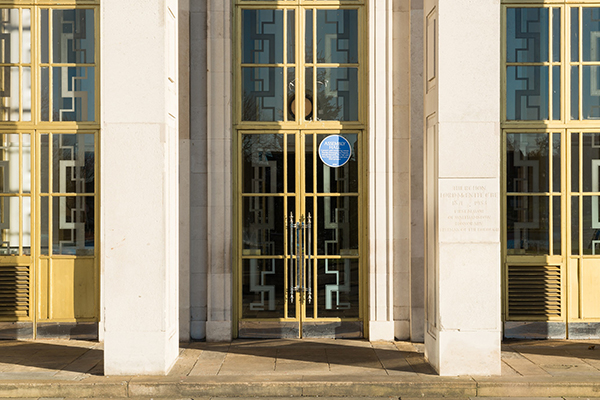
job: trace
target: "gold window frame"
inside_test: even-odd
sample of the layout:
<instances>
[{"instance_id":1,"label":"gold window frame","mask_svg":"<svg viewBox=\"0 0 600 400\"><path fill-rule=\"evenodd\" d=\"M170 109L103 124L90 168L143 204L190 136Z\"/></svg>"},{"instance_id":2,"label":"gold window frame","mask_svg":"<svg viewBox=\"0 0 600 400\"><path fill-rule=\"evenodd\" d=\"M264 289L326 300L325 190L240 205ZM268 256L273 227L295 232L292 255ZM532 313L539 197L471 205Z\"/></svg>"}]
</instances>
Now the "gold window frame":
<instances>
[{"instance_id":1,"label":"gold window frame","mask_svg":"<svg viewBox=\"0 0 600 400\"><path fill-rule=\"evenodd\" d=\"M100 270L99 266L100 250L100 105L100 0L67 0L59 2L47 0L18 0L0 1L0 8L31 10L31 64L18 64L31 66L31 121L0 122L0 134L27 133L31 135L31 210L31 257L0 256L0 265L18 263L30 266L29 312L27 316L13 317L0 317L0 322L32 322L34 339L38 323L49 323L98 322L100 318ZM80 255L62 255L52 254L52 234L53 230L52 207L49 203L48 228L48 255L41 255L41 205L43 197L49 200L58 197L94 197L94 254ZM41 113L42 93L41 70L44 66L49 70L49 83L48 94L51 100L53 95L52 80L52 67L94 67L94 121L43 121ZM43 9L55 10L76 9L91 9L94 13L94 63L55 63L53 59L52 20L51 12L48 13L48 63L43 63L41 57L41 13ZM94 193L56 193L52 191L52 136L61 134L94 134ZM93 290L92 294L84 297L73 288L73 305L56 297L61 289L52 275L53 262L57 268L72 269L81 263L86 264L86 274L87 289ZM49 137L48 150L49 155L48 166L48 192L41 193L41 134ZM83 316L77 313L78 301L86 303L87 309ZM48 106L50 119L53 113L52 100ZM19 235L21 243L23 233L21 228ZM75 281L69 281L66 285L75 285ZM9 196L13 194L0 194L0 196ZM20 95L20 105L24 96ZM22 80L22 67L19 74Z\"/></svg>"},{"instance_id":2,"label":"gold window frame","mask_svg":"<svg viewBox=\"0 0 600 400\"><path fill-rule=\"evenodd\" d=\"M502 309L503 321L520 321L575 322L600 322L600 318L582 318L582 294L580 273L581 260L599 258L587 256L582 254L572 255L571 229L571 199L579 198L579 218L582 219L582 198L594 194L590 192L583 194L580 181L579 192L572 192L571 145L571 134L575 132L600 132L600 119L583 119L583 78L582 65L600 66L600 61L590 62L582 61L582 8L600 8L600 1L582 0L502 0L501 70L501 115L502 149L501 159L502 171L502 227L501 231L502 253L503 294ZM507 250L507 197L515 194L507 192L507 156L506 137L512 133L538 133L547 134L560 133L560 156L561 162L560 175L561 185L560 192L552 191L553 173L553 152L549 152L548 176L550 191L546 193L519 193L518 196L540 196L549 198L549 239L550 253L545 255L510 255ZM552 46L553 25L550 11L548 22L548 61L532 63L507 63L507 8L553 8L561 10L560 61L553 61ZM540 267L559 268L561 297L560 306L560 316L540 317L514 317L509 314L509 275L508 271L510 267L527 265ZM507 120L507 67L514 65L532 65L549 66L548 87L548 110L549 120ZM561 253L552 253L553 241L553 216L551 199L560 196L561 211L560 215ZM553 81L551 77L553 66L560 66L560 119L552 120ZM571 44L571 12L572 8L579 8L579 24L578 61L572 61L570 52ZM579 66L578 89L579 116L575 119L571 117L571 66ZM579 247L584 224L579 224ZM580 155L578 169L581 181L582 159ZM580 153L583 149L580 142Z\"/></svg>"}]
</instances>

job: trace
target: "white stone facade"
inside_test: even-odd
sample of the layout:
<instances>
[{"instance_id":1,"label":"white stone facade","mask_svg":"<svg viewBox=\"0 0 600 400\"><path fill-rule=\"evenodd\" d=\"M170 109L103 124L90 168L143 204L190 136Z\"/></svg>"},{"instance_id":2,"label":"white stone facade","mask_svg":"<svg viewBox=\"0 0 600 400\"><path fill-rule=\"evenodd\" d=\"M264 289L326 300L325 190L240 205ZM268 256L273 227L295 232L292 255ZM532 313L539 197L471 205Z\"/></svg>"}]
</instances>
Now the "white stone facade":
<instances>
[{"instance_id":1,"label":"white stone facade","mask_svg":"<svg viewBox=\"0 0 600 400\"><path fill-rule=\"evenodd\" d=\"M368 265L366 335L370 340L411 340L425 343L428 359L441 375L500 374L501 308L500 229L500 5L498 0L368 0L368 165L365 175L368 182ZM232 2L220 0L149 0L142 3L105 0L102 4L102 239L102 316L100 337L105 341L106 374L165 374L176 360L179 340L233 341L234 337L234 233L232 88ZM483 219L482 231L474 234L456 223L460 210L474 208ZM466 193L476 193L485 203L454 202ZM135 24L125 22L132 15L137 15Z\"/></svg>"}]
</instances>

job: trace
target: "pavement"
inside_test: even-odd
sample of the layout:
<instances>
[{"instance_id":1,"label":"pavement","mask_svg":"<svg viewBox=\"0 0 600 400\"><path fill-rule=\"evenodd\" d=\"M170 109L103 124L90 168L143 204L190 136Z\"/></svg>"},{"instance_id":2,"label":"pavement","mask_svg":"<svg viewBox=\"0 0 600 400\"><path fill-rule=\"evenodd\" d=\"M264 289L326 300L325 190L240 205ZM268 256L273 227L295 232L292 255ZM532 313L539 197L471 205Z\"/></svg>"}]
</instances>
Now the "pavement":
<instances>
[{"instance_id":1,"label":"pavement","mask_svg":"<svg viewBox=\"0 0 600 400\"><path fill-rule=\"evenodd\" d=\"M103 376L103 343L83 341L0 341L0 398L64 398L126 398L217 399L222 400L260 397L265 400L287 397L303 397L324 399L357 398L368 400L427 398L465 399L482 398L537 398L552 399L600 398L600 340L572 341L506 341L502 347L502 376L481 376L439 377L423 357L423 344L404 342L373 342L354 340L315 340L237 340L232 343L216 343L194 342L181 344L180 357L168 376Z\"/></svg>"}]
</instances>

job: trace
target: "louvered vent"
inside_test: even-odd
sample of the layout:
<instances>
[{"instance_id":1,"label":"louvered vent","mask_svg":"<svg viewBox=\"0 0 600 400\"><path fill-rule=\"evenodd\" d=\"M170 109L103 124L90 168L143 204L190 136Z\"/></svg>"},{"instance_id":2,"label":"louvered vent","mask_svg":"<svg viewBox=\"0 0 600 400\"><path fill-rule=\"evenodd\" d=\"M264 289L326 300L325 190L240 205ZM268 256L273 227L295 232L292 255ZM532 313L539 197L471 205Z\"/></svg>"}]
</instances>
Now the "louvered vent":
<instances>
[{"instance_id":1,"label":"louvered vent","mask_svg":"<svg viewBox=\"0 0 600 400\"><path fill-rule=\"evenodd\" d=\"M509 266L508 273L508 310L509 318L522 317L537 319L561 316L561 274L559 266Z\"/></svg>"},{"instance_id":2,"label":"louvered vent","mask_svg":"<svg viewBox=\"0 0 600 400\"><path fill-rule=\"evenodd\" d=\"M28 266L0 266L0 317L26 317L29 313L29 301L30 275Z\"/></svg>"}]
</instances>

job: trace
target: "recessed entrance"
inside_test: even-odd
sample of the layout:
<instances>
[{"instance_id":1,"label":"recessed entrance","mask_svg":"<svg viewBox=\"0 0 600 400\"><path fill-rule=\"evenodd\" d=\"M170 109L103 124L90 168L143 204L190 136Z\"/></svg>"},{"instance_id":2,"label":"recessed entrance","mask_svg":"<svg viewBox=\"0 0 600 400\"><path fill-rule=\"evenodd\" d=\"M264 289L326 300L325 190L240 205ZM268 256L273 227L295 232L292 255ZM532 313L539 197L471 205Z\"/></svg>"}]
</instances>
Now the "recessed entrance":
<instances>
[{"instance_id":1,"label":"recessed entrance","mask_svg":"<svg viewBox=\"0 0 600 400\"><path fill-rule=\"evenodd\" d=\"M236 56L235 104L236 191L236 332L238 337L249 338L363 337L364 297L364 222L363 155L366 113L363 37L363 4L359 1L347 6L342 3L298 0L284 4L261 6L252 1L238 0L236 4L237 49Z\"/></svg>"},{"instance_id":2,"label":"recessed entrance","mask_svg":"<svg viewBox=\"0 0 600 400\"><path fill-rule=\"evenodd\" d=\"M361 240L360 189L361 181L360 132L341 132L338 136L324 133L299 131L288 133L243 133L241 137L242 151L240 164L242 177L241 220L240 295L240 312L239 337L362 337L360 244ZM347 139L351 152L348 161L340 167L327 166L317 151L328 137Z\"/></svg>"}]
</instances>

